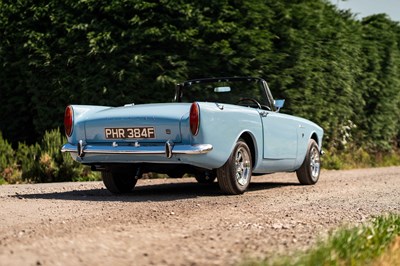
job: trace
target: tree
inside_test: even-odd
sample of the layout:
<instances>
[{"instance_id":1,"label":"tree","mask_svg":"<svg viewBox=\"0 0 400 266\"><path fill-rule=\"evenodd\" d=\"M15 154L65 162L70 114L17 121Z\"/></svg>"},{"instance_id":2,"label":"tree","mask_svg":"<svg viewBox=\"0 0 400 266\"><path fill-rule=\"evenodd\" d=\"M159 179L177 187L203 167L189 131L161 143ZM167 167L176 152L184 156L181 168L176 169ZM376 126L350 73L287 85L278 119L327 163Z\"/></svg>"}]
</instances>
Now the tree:
<instances>
[{"instance_id":1,"label":"tree","mask_svg":"<svg viewBox=\"0 0 400 266\"><path fill-rule=\"evenodd\" d=\"M40 140L46 130L62 127L62 119L65 106L69 104L90 104L116 106L124 104L168 101L172 100L175 84L186 79L214 76L258 76L267 79L275 98L286 98L286 106L282 111L307 118L321 125L325 131L325 147L344 150L349 140L356 146L366 146L371 150L385 150L395 147L399 134L399 79L400 25L379 14L358 22L349 11L340 11L327 0L281 1L243 0L199 1L178 0L174 1L132 0L109 1L103 0L58 0L40 1L26 0L10 1L0 0L0 131L15 146L20 141L31 143Z\"/></svg>"},{"instance_id":2,"label":"tree","mask_svg":"<svg viewBox=\"0 0 400 266\"><path fill-rule=\"evenodd\" d=\"M400 64L399 35L398 37L399 24L390 20L385 14L380 14L364 18L362 22L363 36L363 52L365 60L361 84L363 93L363 97L366 104L363 111L364 115L363 119L362 128L365 132L365 140L370 149L375 151L390 150L396 141L400 127L399 125L400 101Z\"/></svg>"},{"instance_id":3,"label":"tree","mask_svg":"<svg viewBox=\"0 0 400 266\"><path fill-rule=\"evenodd\" d=\"M279 88L275 93L280 97L288 99L287 112L308 118L321 125L326 132L325 139L327 146L334 147L340 146L346 141L343 137L343 129L355 120L363 105L363 101L356 82L361 70L360 60L361 56L360 34L361 30L358 22L354 20L353 15L348 12L338 11L334 6L323 1L311 1L302 1L278 2L272 6L276 13L274 20L273 34L276 35L274 45L275 62L274 72L271 76L272 88Z\"/></svg>"}]
</instances>

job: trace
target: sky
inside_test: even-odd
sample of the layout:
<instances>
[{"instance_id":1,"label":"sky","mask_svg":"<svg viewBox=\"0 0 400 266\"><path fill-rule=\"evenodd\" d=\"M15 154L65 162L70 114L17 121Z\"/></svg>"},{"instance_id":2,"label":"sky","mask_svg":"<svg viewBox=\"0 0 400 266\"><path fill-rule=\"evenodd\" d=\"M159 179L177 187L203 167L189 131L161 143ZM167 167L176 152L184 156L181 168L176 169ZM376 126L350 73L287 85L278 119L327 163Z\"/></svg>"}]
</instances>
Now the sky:
<instances>
[{"instance_id":1,"label":"sky","mask_svg":"<svg viewBox=\"0 0 400 266\"><path fill-rule=\"evenodd\" d=\"M338 6L340 10L341 9L351 9L352 14L357 14L357 18L361 19L363 17L368 16L373 14L384 13L388 14L391 19L395 21L400 21L400 0L345 0L347 1L339 0L330 0L333 4Z\"/></svg>"}]
</instances>

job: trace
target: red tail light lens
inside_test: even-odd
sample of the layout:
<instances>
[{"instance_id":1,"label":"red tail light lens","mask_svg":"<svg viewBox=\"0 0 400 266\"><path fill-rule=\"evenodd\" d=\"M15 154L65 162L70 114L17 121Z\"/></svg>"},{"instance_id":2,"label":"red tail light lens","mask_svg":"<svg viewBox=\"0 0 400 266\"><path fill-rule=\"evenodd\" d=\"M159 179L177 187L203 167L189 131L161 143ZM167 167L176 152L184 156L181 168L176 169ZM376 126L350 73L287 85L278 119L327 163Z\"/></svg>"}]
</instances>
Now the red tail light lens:
<instances>
[{"instance_id":1,"label":"red tail light lens","mask_svg":"<svg viewBox=\"0 0 400 266\"><path fill-rule=\"evenodd\" d=\"M190 127L191 133L195 136L198 134L199 130L200 122L200 118L199 107L198 103L194 102L195 103L192 103L190 110L190 119L189 117L190 123Z\"/></svg>"},{"instance_id":2,"label":"red tail light lens","mask_svg":"<svg viewBox=\"0 0 400 266\"><path fill-rule=\"evenodd\" d=\"M67 106L65 112L64 119L64 123L65 133L68 137L72 135L73 129L73 110L71 106Z\"/></svg>"}]
</instances>

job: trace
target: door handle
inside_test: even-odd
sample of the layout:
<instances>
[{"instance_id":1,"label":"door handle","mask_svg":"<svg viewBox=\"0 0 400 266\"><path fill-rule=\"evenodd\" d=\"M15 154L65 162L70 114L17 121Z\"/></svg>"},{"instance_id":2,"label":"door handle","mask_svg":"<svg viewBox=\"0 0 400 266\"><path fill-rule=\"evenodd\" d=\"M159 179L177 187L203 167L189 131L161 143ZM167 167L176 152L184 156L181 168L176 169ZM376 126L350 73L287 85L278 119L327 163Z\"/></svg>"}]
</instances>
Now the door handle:
<instances>
[{"instance_id":1,"label":"door handle","mask_svg":"<svg viewBox=\"0 0 400 266\"><path fill-rule=\"evenodd\" d=\"M259 113L261 117L267 117L268 113L269 112L263 111Z\"/></svg>"}]
</instances>

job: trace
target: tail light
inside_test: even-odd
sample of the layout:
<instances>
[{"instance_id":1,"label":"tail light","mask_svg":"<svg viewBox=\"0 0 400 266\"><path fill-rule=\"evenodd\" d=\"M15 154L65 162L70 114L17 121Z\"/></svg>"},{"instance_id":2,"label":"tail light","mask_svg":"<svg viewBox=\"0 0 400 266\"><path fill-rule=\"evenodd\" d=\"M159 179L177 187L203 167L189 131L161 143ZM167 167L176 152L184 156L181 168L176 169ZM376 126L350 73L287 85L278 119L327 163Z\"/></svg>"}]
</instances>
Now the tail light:
<instances>
[{"instance_id":1,"label":"tail light","mask_svg":"<svg viewBox=\"0 0 400 266\"><path fill-rule=\"evenodd\" d=\"M190 110L190 118L189 116L190 123L190 127L191 133L195 136L198 134L199 130L200 122L200 118L199 107L198 103L194 102L195 103L192 103Z\"/></svg>"},{"instance_id":2,"label":"tail light","mask_svg":"<svg viewBox=\"0 0 400 266\"><path fill-rule=\"evenodd\" d=\"M72 135L73 129L73 109L71 106L67 106L65 110L64 121L64 123L65 133L68 137Z\"/></svg>"}]
</instances>

